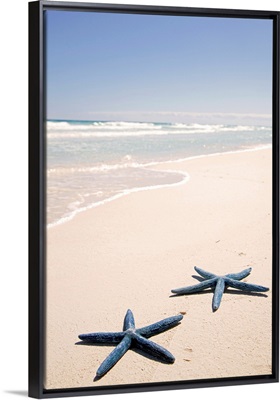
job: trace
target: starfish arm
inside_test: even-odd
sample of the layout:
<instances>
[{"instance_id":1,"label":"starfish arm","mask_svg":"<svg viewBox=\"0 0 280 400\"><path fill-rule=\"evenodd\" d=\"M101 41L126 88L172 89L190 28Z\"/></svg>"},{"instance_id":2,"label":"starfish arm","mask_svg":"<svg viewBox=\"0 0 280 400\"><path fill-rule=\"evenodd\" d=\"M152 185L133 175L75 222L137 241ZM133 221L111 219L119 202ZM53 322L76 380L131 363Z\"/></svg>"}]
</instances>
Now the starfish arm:
<instances>
[{"instance_id":1,"label":"starfish arm","mask_svg":"<svg viewBox=\"0 0 280 400\"><path fill-rule=\"evenodd\" d=\"M223 278L219 278L216 285L214 294L213 298L212 307L213 311L215 311L219 308L224 291L225 287L225 282Z\"/></svg>"},{"instance_id":2,"label":"starfish arm","mask_svg":"<svg viewBox=\"0 0 280 400\"><path fill-rule=\"evenodd\" d=\"M200 268L195 266L194 268L196 272L200 274L203 278L207 279L211 279L216 277L218 276L214 274L206 271Z\"/></svg>"},{"instance_id":3,"label":"starfish arm","mask_svg":"<svg viewBox=\"0 0 280 400\"><path fill-rule=\"evenodd\" d=\"M96 377L99 378L101 377L109 371L122 357L127 351L130 347L131 343L131 337L127 335L123 338L123 339L118 345L101 364L96 373Z\"/></svg>"},{"instance_id":4,"label":"starfish arm","mask_svg":"<svg viewBox=\"0 0 280 400\"><path fill-rule=\"evenodd\" d=\"M158 322L147 326L136 330L136 334L137 333L147 338L156 335L165 331L175 326L182 320L183 316L184 315L175 315L177 316L170 317L162 320Z\"/></svg>"},{"instance_id":5,"label":"starfish arm","mask_svg":"<svg viewBox=\"0 0 280 400\"><path fill-rule=\"evenodd\" d=\"M181 295L185 294L189 294L196 293L212 286L214 286L218 278L214 278L201 282L198 284L186 287L184 287L176 289L172 289L171 292L177 294Z\"/></svg>"},{"instance_id":6,"label":"starfish arm","mask_svg":"<svg viewBox=\"0 0 280 400\"><path fill-rule=\"evenodd\" d=\"M133 314L131 310L129 308L125 316L123 327L124 332L125 331L132 328L133 330L135 327L135 323Z\"/></svg>"},{"instance_id":7,"label":"starfish arm","mask_svg":"<svg viewBox=\"0 0 280 400\"><path fill-rule=\"evenodd\" d=\"M126 334L123 332L109 332L111 333L103 332L96 332L98 333L93 333L81 334L77 337L83 341L90 343L97 343L95 344L102 343L111 344L120 343Z\"/></svg>"},{"instance_id":8,"label":"starfish arm","mask_svg":"<svg viewBox=\"0 0 280 400\"><path fill-rule=\"evenodd\" d=\"M225 276L231 279L238 280L244 279L246 277L251 273L252 268L248 268L238 273L228 274Z\"/></svg>"},{"instance_id":9,"label":"starfish arm","mask_svg":"<svg viewBox=\"0 0 280 400\"><path fill-rule=\"evenodd\" d=\"M175 358L170 352L159 345L137 334L133 334L133 338L135 342L135 346L141 350L149 354L158 359L160 359L166 362L170 363L174 363L175 359Z\"/></svg>"},{"instance_id":10,"label":"starfish arm","mask_svg":"<svg viewBox=\"0 0 280 400\"><path fill-rule=\"evenodd\" d=\"M259 285L236 281L229 278L225 278L225 282L230 286L234 288L246 291L265 292L269 290L269 288Z\"/></svg>"}]
</instances>

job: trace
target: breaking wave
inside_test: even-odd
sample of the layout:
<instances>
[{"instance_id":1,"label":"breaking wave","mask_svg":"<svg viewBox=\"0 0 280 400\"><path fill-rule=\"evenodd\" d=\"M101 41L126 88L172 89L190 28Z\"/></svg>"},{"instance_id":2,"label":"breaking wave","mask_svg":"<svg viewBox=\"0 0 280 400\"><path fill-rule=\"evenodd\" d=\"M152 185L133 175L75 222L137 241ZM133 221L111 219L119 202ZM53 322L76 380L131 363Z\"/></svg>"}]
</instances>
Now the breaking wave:
<instances>
[{"instance_id":1,"label":"breaking wave","mask_svg":"<svg viewBox=\"0 0 280 400\"><path fill-rule=\"evenodd\" d=\"M102 137L114 137L133 136L154 135L187 134L234 132L244 132L263 131L271 128L270 127L262 126L232 125L228 125L218 124L214 125L204 124L188 124L178 123L174 124L168 123L155 123L133 122L113 122L91 121L47 121L47 131L48 139L65 138L79 138Z\"/></svg>"}]
</instances>

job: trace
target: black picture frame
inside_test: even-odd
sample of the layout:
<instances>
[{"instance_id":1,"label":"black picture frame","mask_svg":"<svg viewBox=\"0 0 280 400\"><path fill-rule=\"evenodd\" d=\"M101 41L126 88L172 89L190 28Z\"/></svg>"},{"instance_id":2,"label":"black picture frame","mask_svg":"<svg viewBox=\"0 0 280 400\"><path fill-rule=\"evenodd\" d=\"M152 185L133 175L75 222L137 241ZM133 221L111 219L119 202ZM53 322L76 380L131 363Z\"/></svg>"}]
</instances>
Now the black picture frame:
<instances>
[{"instance_id":1,"label":"black picture frame","mask_svg":"<svg viewBox=\"0 0 280 400\"><path fill-rule=\"evenodd\" d=\"M35 398L45 398L151 391L250 384L279 382L279 82L279 53L280 45L279 26L280 12L272 11L240 10L155 6L123 5L65 2L35 1L29 3L29 396ZM46 247L46 174L45 101L45 73L44 40L44 10L84 11L91 12L126 13L183 16L196 16L234 18L270 19L273 23L273 107L272 120L273 142L273 285L272 315L273 319L272 328L272 375L249 376L234 378L210 379L170 382L77 388L50 390L45 390L43 385L44 373L44 354L46 321L45 314L46 273L45 269Z\"/></svg>"}]
</instances>

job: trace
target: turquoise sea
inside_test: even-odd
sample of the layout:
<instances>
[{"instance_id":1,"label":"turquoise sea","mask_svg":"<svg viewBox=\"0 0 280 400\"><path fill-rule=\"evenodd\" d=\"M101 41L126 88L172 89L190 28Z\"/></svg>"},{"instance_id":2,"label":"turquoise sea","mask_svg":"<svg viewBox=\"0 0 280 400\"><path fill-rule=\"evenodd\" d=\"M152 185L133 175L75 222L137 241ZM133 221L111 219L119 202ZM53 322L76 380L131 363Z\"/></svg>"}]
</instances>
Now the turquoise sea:
<instances>
[{"instance_id":1,"label":"turquoise sea","mask_svg":"<svg viewBox=\"0 0 280 400\"><path fill-rule=\"evenodd\" d=\"M239 151L261 147L272 146L272 129L268 126L223 125L155 123L141 122L87 121L49 120L46 124L47 150L47 222L49 226L66 221L82 210L102 204L129 192L158 186L176 184L186 180L186 176L181 173L156 171L152 168L157 163L225 152Z\"/></svg>"}]
</instances>

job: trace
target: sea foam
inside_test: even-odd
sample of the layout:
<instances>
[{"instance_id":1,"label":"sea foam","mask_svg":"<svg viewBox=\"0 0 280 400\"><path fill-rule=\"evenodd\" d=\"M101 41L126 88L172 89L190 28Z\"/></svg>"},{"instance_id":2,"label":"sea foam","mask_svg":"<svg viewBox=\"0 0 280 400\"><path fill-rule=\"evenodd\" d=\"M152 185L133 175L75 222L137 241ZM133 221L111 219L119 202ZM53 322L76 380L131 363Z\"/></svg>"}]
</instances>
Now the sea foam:
<instances>
[{"instance_id":1,"label":"sea foam","mask_svg":"<svg viewBox=\"0 0 280 400\"><path fill-rule=\"evenodd\" d=\"M263 126L231 125L187 124L179 123L175 124L145 123L123 122L84 122L48 121L47 124L47 134L49 139L64 138L79 138L102 137L134 136L151 135L189 134L210 133L235 132L249 132L266 130L271 128Z\"/></svg>"},{"instance_id":2,"label":"sea foam","mask_svg":"<svg viewBox=\"0 0 280 400\"><path fill-rule=\"evenodd\" d=\"M272 132L271 127L257 126L216 124L152 123L147 122L57 121L47 121L47 218L49 227L59 224L73 218L78 213L87 209L105 204L122 196L138 191L162 188L186 183L189 178L186 172L180 171L179 162L204 157L210 157L221 154L227 154L242 151L254 151L264 148L272 148ZM169 163L178 163L178 170L168 170ZM160 164L165 164L164 170L158 170L153 167Z\"/></svg>"}]
</instances>

